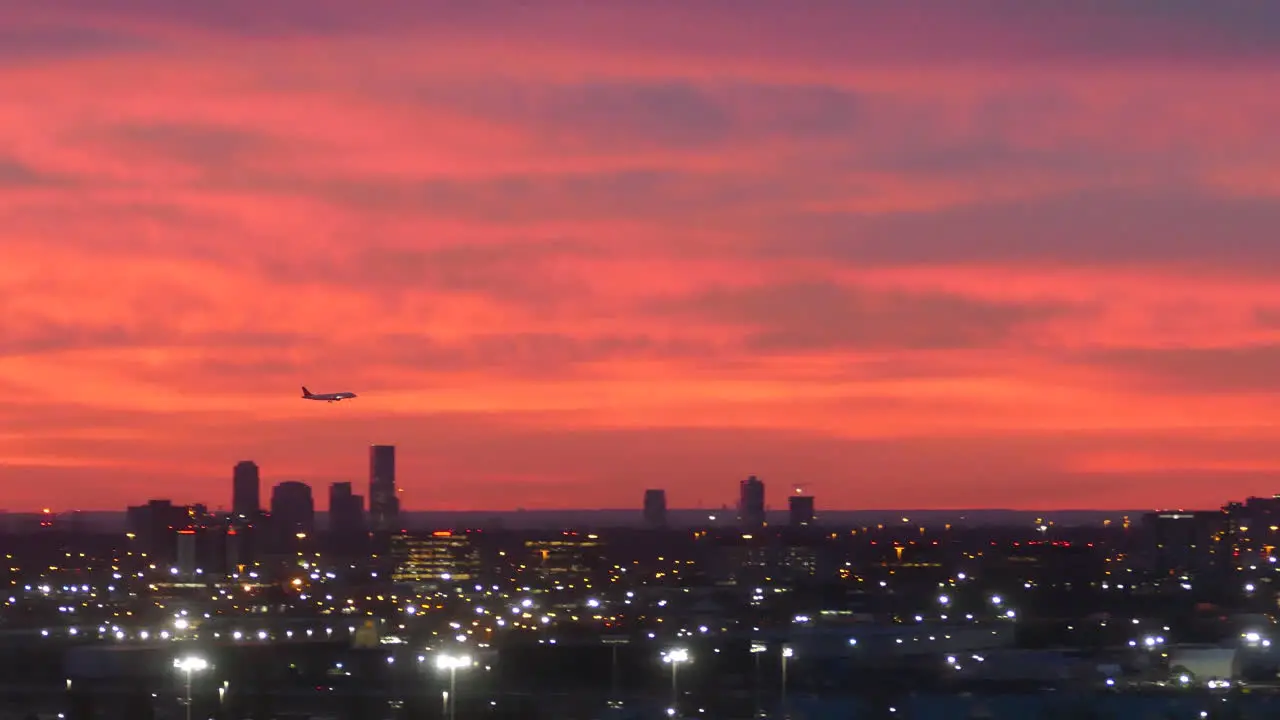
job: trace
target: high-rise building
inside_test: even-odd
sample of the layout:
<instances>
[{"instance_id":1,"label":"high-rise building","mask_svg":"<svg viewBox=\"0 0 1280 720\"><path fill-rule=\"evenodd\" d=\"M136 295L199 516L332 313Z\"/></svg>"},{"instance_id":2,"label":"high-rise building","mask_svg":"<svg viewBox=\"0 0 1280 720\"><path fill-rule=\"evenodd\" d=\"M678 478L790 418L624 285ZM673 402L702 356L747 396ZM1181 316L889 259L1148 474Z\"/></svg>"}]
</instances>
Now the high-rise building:
<instances>
[{"instance_id":1,"label":"high-rise building","mask_svg":"<svg viewBox=\"0 0 1280 720\"><path fill-rule=\"evenodd\" d=\"M738 510L738 516L741 524L749 528L757 528L766 525L765 500L765 484L754 475L740 482Z\"/></svg>"},{"instance_id":2,"label":"high-rise building","mask_svg":"<svg viewBox=\"0 0 1280 720\"><path fill-rule=\"evenodd\" d=\"M1142 522L1147 567L1161 574L1191 572L1207 575L1225 568L1234 568L1235 564L1230 542L1222 542L1229 538L1230 524L1227 514L1219 511L1147 512Z\"/></svg>"},{"instance_id":3,"label":"high-rise building","mask_svg":"<svg viewBox=\"0 0 1280 720\"><path fill-rule=\"evenodd\" d=\"M177 531L176 556L176 568L181 576L189 578L196 574L198 563L197 531L193 529L183 529Z\"/></svg>"},{"instance_id":4,"label":"high-rise building","mask_svg":"<svg viewBox=\"0 0 1280 720\"><path fill-rule=\"evenodd\" d=\"M236 464L233 470L233 487L232 510L234 516L238 519L250 519L255 518L259 515L261 508L259 467L253 462L246 460Z\"/></svg>"},{"instance_id":5,"label":"high-rise building","mask_svg":"<svg viewBox=\"0 0 1280 720\"><path fill-rule=\"evenodd\" d=\"M176 532L188 528L192 523L192 518L197 515L197 507L175 505L169 500L150 500L146 505L128 507L126 516L128 530L132 543L132 548L141 553L145 553L159 562L167 564L174 560L176 551Z\"/></svg>"},{"instance_id":6,"label":"high-rise building","mask_svg":"<svg viewBox=\"0 0 1280 720\"><path fill-rule=\"evenodd\" d=\"M645 524L654 528L667 527L667 506L665 493L664 489L647 489L644 494L643 513Z\"/></svg>"},{"instance_id":7,"label":"high-rise building","mask_svg":"<svg viewBox=\"0 0 1280 720\"><path fill-rule=\"evenodd\" d=\"M424 584L446 582L467 582L476 579L480 572L480 553L467 534L448 531L437 531L429 534L418 533L398 534L391 537L391 553L396 564L392 578L395 583Z\"/></svg>"},{"instance_id":8,"label":"high-rise building","mask_svg":"<svg viewBox=\"0 0 1280 720\"><path fill-rule=\"evenodd\" d=\"M370 448L369 496L369 528L376 533L399 532L399 501L397 496L395 462L395 447L388 445L375 445Z\"/></svg>"},{"instance_id":9,"label":"high-rise building","mask_svg":"<svg viewBox=\"0 0 1280 720\"><path fill-rule=\"evenodd\" d=\"M335 482L330 485L328 515L330 533L337 538L348 539L365 534L364 509L364 498L353 493L352 482Z\"/></svg>"},{"instance_id":10,"label":"high-rise building","mask_svg":"<svg viewBox=\"0 0 1280 720\"><path fill-rule=\"evenodd\" d=\"M226 574L230 575L235 573L244 572L245 568L255 557L255 536L260 530L262 526L244 528L226 527L222 542L223 569Z\"/></svg>"},{"instance_id":11,"label":"high-rise building","mask_svg":"<svg viewBox=\"0 0 1280 720\"><path fill-rule=\"evenodd\" d=\"M273 489L271 504L272 524L279 538L284 539L299 535L308 536L314 533L314 502L310 486L304 483L295 481L287 481L276 485Z\"/></svg>"},{"instance_id":12,"label":"high-rise building","mask_svg":"<svg viewBox=\"0 0 1280 720\"><path fill-rule=\"evenodd\" d=\"M815 509L815 497L803 495L798 492L788 498L789 510L789 525L793 527L807 526L813 524L816 518Z\"/></svg>"},{"instance_id":13,"label":"high-rise building","mask_svg":"<svg viewBox=\"0 0 1280 720\"><path fill-rule=\"evenodd\" d=\"M574 531L563 531L553 536L540 539L531 539L524 542L527 555L523 570L544 577L557 575L574 576L584 576L602 568L603 544L598 535L592 533L584 534Z\"/></svg>"}]
</instances>

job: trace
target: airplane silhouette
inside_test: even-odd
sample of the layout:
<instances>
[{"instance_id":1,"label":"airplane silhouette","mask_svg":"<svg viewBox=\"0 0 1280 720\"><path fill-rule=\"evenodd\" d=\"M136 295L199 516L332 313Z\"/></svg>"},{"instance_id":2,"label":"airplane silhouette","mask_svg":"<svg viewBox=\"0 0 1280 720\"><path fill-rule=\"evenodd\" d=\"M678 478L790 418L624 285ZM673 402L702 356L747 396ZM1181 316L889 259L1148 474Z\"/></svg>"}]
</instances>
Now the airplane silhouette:
<instances>
[{"instance_id":1,"label":"airplane silhouette","mask_svg":"<svg viewBox=\"0 0 1280 720\"><path fill-rule=\"evenodd\" d=\"M355 393L349 392L325 393L319 394L312 393L304 385L302 388L302 399L331 402L358 397Z\"/></svg>"}]
</instances>

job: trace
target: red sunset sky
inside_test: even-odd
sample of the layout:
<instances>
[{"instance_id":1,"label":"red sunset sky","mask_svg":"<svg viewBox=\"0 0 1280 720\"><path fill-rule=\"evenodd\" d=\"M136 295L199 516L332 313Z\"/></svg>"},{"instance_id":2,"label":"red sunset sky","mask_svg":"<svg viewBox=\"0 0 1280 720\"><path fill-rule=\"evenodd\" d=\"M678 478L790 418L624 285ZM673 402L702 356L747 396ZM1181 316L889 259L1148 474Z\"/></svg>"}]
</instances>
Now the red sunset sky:
<instances>
[{"instance_id":1,"label":"red sunset sky","mask_svg":"<svg viewBox=\"0 0 1280 720\"><path fill-rule=\"evenodd\" d=\"M1280 487L1280 4L1218 0L880 3L844 1L443 2L76 0L47 3L0 0L0 508L117 508L152 497L227 505L233 463L254 458L268 481L365 481L369 443L396 443L407 508L637 507L644 487L666 487L672 506L731 503L738 479L756 473L770 484L773 506L792 482L811 486L821 507L1202 507ZM332 406L298 399L301 384L315 391L355 390L361 398Z\"/></svg>"}]
</instances>

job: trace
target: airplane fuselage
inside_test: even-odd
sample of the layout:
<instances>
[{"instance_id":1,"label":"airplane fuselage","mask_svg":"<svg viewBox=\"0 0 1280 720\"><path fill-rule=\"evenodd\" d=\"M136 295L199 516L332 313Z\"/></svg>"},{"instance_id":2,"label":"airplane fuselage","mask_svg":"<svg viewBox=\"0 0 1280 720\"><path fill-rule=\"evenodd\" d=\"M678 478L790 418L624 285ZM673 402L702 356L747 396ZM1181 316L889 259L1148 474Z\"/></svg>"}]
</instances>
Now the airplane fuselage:
<instances>
[{"instance_id":1,"label":"airplane fuselage","mask_svg":"<svg viewBox=\"0 0 1280 720\"><path fill-rule=\"evenodd\" d=\"M326 393L317 394L312 393L303 387L303 391L302 398L309 400L330 402L330 403L357 397L356 393L348 392Z\"/></svg>"}]
</instances>

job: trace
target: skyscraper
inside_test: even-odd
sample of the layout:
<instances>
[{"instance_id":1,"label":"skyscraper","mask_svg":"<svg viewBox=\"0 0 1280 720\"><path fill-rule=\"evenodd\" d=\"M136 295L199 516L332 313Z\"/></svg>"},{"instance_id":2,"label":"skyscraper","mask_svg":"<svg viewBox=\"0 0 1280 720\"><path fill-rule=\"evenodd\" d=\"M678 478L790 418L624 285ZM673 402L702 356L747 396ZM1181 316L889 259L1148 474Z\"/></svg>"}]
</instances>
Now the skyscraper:
<instances>
[{"instance_id":1,"label":"skyscraper","mask_svg":"<svg viewBox=\"0 0 1280 720\"><path fill-rule=\"evenodd\" d=\"M273 489L271 504L271 521L281 538L287 538L300 534L311 535L314 531L314 502L310 486L304 483L295 481L287 481L276 485Z\"/></svg>"},{"instance_id":2,"label":"skyscraper","mask_svg":"<svg viewBox=\"0 0 1280 720\"><path fill-rule=\"evenodd\" d=\"M233 470L233 486L232 513L239 519L252 519L258 516L261 509L260 486L260 475L258 466L252 461L245 460L236 464Z\"/></svg>"},{"instance_id":3,"label":"skyscraper","mask_svg":"<svg viewBox=\"0 0 1280 720\"><path fill-rule=\"evenodd\" d=\"M754 475L740 482L740 488L738 508L739 521L745 528L756 528L764 526L766 522L765 505L765 484Z\"/></svg>"},{"instance_id":4,"label":"skyscraper","mask_svg":"<svg viewBox=\"0 0 1280 720\"><path fill-rule=\"evenodd\" d=\"M375 445L370 448L369 500L369 519L370 529L376 533L387 533L399 530L399 502L396 492L395 461L395 447L388 445Z\"/></svg>"},{"instance_id":5,"label":"skyscraper","mask_svg":"<svg viewBox=\"0 0 1280 720\"><path fill-rule=\"evenodd\" d=\"M807 526L813 524L816 516L815 509L815 498L810 495L802 495L797 488L797 493L788 498L789 508L789 525L793 527Z\"/></svg>"},{"instance_id":6,"label":"skyscraper","mask_svg":"<svg viewBox=\"0 0 1280 720\"><path fill-rule=\"evenodd\" d=\"M353 494L352 482L335 482L330 486L328 515L330 533L341 541L348 541L365 533L364 512L364 497Z\"/></svg>"},{"instance_id":7,"label":"skyscraper","mask_svg":"<svg viewBox=\"0 0 1280 720\"><path fill-rule=\"evenodd\" d=\"M667 507L665 491L661 489L647 489L644 494L644 521L647 526L658 528L667 526Z\"/></svg>"}]
</instances>

